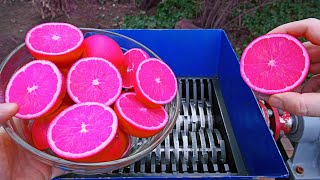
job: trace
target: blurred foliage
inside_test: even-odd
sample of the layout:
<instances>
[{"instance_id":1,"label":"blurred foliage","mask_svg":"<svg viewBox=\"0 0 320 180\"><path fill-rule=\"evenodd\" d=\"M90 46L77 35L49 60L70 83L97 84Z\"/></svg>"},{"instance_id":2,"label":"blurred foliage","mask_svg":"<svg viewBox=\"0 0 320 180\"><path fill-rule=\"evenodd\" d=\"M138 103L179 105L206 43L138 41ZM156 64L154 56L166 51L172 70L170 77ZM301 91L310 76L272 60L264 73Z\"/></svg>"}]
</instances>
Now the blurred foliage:
<instances>
[{"instance_id":1,"label":"blurred foliage","mask_svg":"<svg viewBox=\"0 0 320 180\"><path fill-rule=\"evenodd\" d=\"M300 20L313 17L316 18L320 18L320 0L283 0L278 2L273 3L263 8L259 9L255 12L249 15L244 16L243 19L244 25L248 28L251 33L253 37L259 36L265 34L276 27L289 22ZM256 4L248 4L253 6ZM248 40L252 40L250 37Z\"/></svg>"},{"instance_id":2,"label":"blurred foliage","mask_svg":"<svg viewBox=\"0 0 320 180\"><path fill-rule=\"evenodd\" d=\"M247 28L250 32L249 36L242 37L241 42L242 40L241 47L235 47L237 55L240 56L243 49L245 47L255 38L262 35L267 33L273 29L283 24L291 22L308 18L320 18L320 0L282 0L280 1L276 1L262 8L260 8L253 12L242 17L243 26ZM250 3L242 5L247 7L243 9L247 9L260 4L260 0L254 0ZM304 37L299 39L303 42L305 41Z\"/></svg>"},{"instance_id":3,"label":"blurred foliage","mask_svg":"<svg viewBox=\"0 0 320 180\"><path fill-rule=\"evenodd\" d=\"M310 18L320 18L320 0L271 0L250 0L246 1L238 1L239 3L237 7L231 13L230 20L226 22L225 26L227 33L233 33L229 35L238 56L240 57L243 50L253 39L266 33L280 25L290 22ZM164 29L169 28L174 28L177 21L181 19L196 19L196 14L199 9L196 4L197 0L166 0L158 5L154 15L149 15L143 10L139 15L133 16L125 16L123 20L122 28L147 28L151 29L162 28ZM306 39L300 38L301 42Z\"/></svg>"},{"instance_id":4,"label":"blurred foliage","mask_svg":"<svg viewBox=\"0 0 320 180\"><path fill-rule=\"evenodd\" d=\"M155 15L151 15L151 16L146 15L146 12L142 11L139 15L135 16L125 16L124 19L123 23L121 28L135 28L139 29L143 28L154 29L161 29L174 28L176 22L180 20L181 19L192 19L195 17L196 13L196 7L193 1L194 0L167 0L158 5Z\"/></svg>"}]
</instances>

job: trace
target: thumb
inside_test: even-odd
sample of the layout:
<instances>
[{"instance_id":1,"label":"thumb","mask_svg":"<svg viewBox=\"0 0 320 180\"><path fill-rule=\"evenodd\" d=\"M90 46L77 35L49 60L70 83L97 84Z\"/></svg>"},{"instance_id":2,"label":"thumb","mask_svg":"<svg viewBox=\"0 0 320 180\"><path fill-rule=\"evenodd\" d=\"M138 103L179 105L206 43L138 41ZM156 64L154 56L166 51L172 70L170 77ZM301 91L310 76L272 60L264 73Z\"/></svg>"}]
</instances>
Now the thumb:
<instances>
[{"instance_id":1,"label":"thumb","mask_svg":"<svg viewBox=\"0 0 320 180\"><path fill-rule=\"evenodd\" d=\"M2 123L14 116L18 111L18 105L15 103L1 103L0 106L0 123Z\"/></svg>"},{"instance_id":2,"label":"thumb","mask_svg":"<svg viewBox=\"0 0 320 180\"><path fill-rule=\"evenodd\" d=\"M287 93L282 93L273 95L269 97L268 102L271 106L275 107L296 115L301 116L320 116L320 93L304 93L302 94L294 92L285 92Z\"/></svg>"}]
</instances>

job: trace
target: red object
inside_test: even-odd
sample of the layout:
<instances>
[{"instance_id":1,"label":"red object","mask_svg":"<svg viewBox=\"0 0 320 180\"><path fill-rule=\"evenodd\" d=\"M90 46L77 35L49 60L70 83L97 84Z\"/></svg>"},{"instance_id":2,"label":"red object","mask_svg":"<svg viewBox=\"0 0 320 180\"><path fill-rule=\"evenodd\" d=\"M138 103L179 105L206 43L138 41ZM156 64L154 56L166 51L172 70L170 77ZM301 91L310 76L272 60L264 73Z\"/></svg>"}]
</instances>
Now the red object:
<instances>
[{"instance_id":1,"label":"red object","mask_svg":"<svg viewBox=\"0 0 320 180\"><path fill-rule=\"evenodd\" d=\"M100 35L96 34L98 35L93 35L86 38L85 38L83 43L84 47L84 48L82 56L83 58L88 57L98 57L103 58L109 61L113 64L119 69L123 66L124 56L124 55L119 45L112 39L104 35Z\"/></svg>"},{"instance_id":2,"label":"red object","mask_svg":"<svg viewBox=\"0 0 320 180\"><path fill-rule=\"evenodd\" d=\"M267 108L272 110L273 112L273 114L270 118L269 116L270 122L270 127L273 131L274 135L273 135L275 140L277 141L279 139L280 135L280 117L277 109L271 106L267 103L265 105Z\"/></svg>"},{"instance_id":3,"label":"red object","mask_svg":"<svg viewBox=\"0 0 320 180\"><path fill-rule=\"evenodd\" d=\"M42 118L36 119L35 119L33 124L32 127L32 139L34 144L37 149L42 150L48 149L49 147L47 136L47 134L48 128L51 122L58 114L71 105L71 103L69 102L65 102L55 111L51 114Z\"/></svg>"},{"instance_id":4,"label":"red object","mask_svg":"<svg viewBox=\"0 0 320 180\"><path fill-rule=\"evenodd\" d=\"M280 117L279 110L271 106L266 102L264 103L261 101L259 101L259 104L263 112L264 116L269 128L274 132L274 139L277 140L278 140L280 136L280 132L283 131L284 134L288 134L291 132L292 128L292 123L291 114L288 112L284 111ZM273 111L272 115L269 116L268 111L269 110Z\"/></svg>"},{"instance_id":5,"label":"red object","mask_svg":"<svg viewBox=\"0 0 320 180\"><path fill-rule=\"evenodd\" d=\"M286 112L284 112L282 116L280 118L280 129L284 131L284 134L289 134L291 132L292 128L293 127L288 125L291 124L292 126L292 121L290 113Z\"/></svg>"},{"instance_id":6,"label":"red object","mask_svg":"<svg viewBox=\"0 0 320 180\"><path fill-rule=\"evenodd\" d=\"M270 127L270 121L268 113L268 109L267 108L262 101L259 100L258 102L260 106L261 110L262 109L264 116L265 119L267 123L268 127Z\"/></svg>"},{"instance_id":7,"label":"red object","mask_svg":"<svg viewBox=\"0 0 320 180\"><path fill-rule=\"evenodd\" d=\"M105 162L119 159L125 156L130 149L131 145L131 139L129 135L125 133L120 129L119 128L112 146L111 144L111 148L105 150L102 155L94 159L89 161L90 162Z\"/></svg>"},{"instance_id":8,"label":"red object","mask_svg":"<svg viewBox=\"0 0 320 180\"><path fill-rule=\"evenodd\" d=\"M33 142L35 146L38 150L44 150L49 148L49 146L47 138L47 131L51 121L50 120L46 121L45 119L37 119L39 120L35 120L32 127L32 136Z\"/></svg>"}]
</instances>

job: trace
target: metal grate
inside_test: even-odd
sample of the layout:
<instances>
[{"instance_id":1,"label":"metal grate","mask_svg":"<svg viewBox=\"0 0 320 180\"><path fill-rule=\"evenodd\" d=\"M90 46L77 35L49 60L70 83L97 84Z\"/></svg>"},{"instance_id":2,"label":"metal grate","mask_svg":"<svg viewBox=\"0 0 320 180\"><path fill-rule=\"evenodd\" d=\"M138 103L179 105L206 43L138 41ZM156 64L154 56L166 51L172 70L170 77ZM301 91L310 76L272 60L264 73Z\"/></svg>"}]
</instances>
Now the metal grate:
<instances>
[{"instance_id":1,"label":"metal grate","mask_svg":"<svg viewBox=\"0 0 320 180\"><path fill-rule=\"evenodd\" d=\"M217 98L214 85L215 79L210 79L178 78L179 92L182 98L180 110L176 125L167 138L155 149L149 154L141 160L129 166L115 171L111 174L105 176L137 176L137 174L144 175L152 175L157 174L162 175L187 174L191 173L196 174L201 174L220 175L222 176L238 174L230 144L223 119ZM69 175L65 177L82 177L84 176Z\"/></svg>"}]
</instances>

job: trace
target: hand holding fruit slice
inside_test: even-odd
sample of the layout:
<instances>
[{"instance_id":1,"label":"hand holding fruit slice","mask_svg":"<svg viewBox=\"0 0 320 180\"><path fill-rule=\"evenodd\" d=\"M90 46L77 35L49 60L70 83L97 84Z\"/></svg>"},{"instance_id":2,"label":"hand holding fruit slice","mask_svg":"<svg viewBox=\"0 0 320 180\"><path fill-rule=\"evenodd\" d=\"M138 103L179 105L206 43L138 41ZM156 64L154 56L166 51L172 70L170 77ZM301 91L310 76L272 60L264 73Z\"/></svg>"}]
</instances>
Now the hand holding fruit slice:
<instances>
[{"instance_id":1,"label":"hand holding fruit slice","mask_svg":"<svg viewBox=\"0 0 320 180\"><path fill-rule=\"evenodd\" d=\"M262 95L273 94L290 91L292 90L302 83L307 76L310 62L308 53L303 45L299 40L292 36L287 34L267 34L256 39L247 46L242 55L240 63L240 68L241 76L250 88Z\"/></svg>"}]
</instances>

